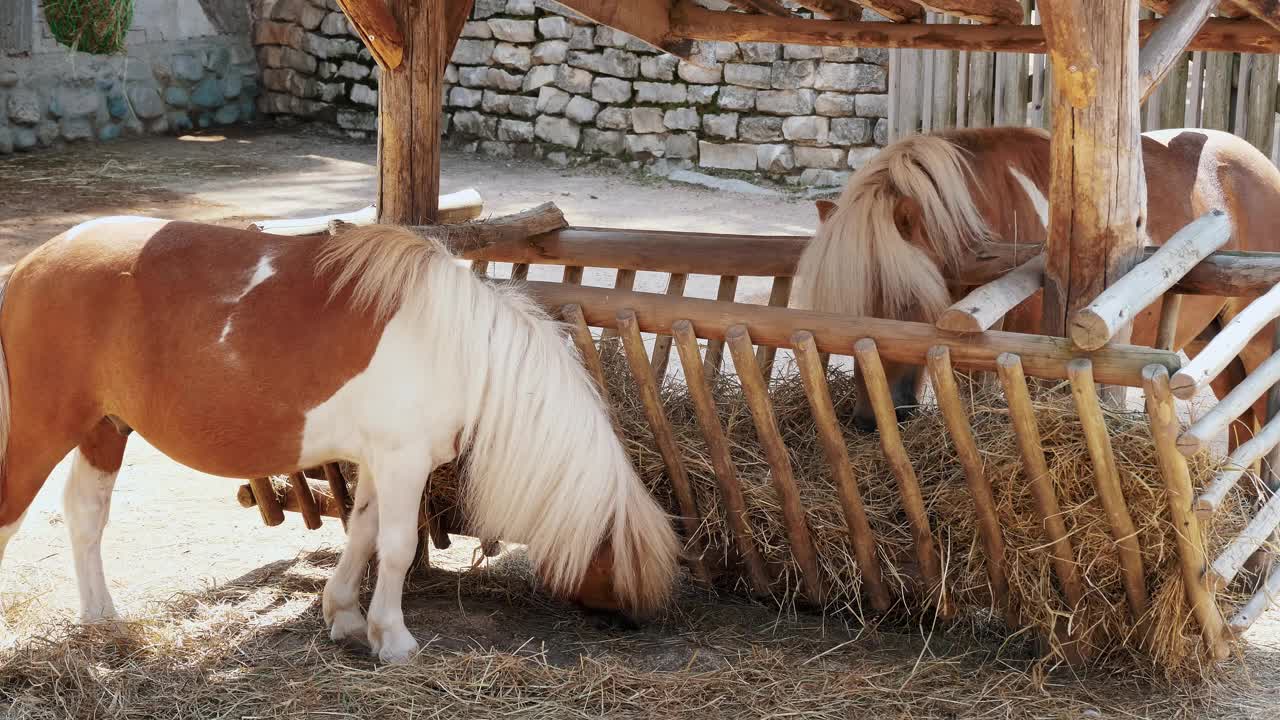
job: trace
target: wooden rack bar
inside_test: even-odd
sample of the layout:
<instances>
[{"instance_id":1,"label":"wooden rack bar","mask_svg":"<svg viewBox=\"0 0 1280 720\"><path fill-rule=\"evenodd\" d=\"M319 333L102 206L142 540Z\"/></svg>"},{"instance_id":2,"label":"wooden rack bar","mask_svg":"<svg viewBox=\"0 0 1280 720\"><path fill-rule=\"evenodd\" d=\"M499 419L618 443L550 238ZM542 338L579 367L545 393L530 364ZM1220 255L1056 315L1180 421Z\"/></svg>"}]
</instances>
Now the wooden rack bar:
<instances>
[{"instance_id":1,"label":"wooden rack bar","mask_svg":"<svg viewBox=\"0 0 1280 720\"><path fill-rule=\"evenodd\" d=\"M975 505L979 534L985 550L988 577L994 602L1004 606L1007 620L1016 627L1016 614L1009 594L1005 565L1005 549L1001 527L991 486L985 476L983 460L973 435L969 416L959 392L948 349L942 345L930 349L927 357L929 372L937 402L954 445L957 457L965 473L967 486Z\"/></svg>"},{"instance_id":2,"label":"wooden rack bar","mask_svg":"<svg viewBox=\"0 0 1280 720\"><path fill-rule=\"evenodd\" d=\"M1136 316L1172 288L1177 281L1203 260L1230 240L1231 224L1224 211L1213 210L1179 230L1162 246L1096 297L1090 304L1076 312L1072 319L1070 330L1072 341L1083 350L1095 350L1105 345L1124 327L1131 324Z\"/></svg>"},{"instance_id":3,"label":"wooden rack bar","mask_svg":"<svg viewBox=\"0 0 1280 720\"><path fill-rule=\"evenodd\" d=\"M646 416L656 444L666 467L673 492L681 511L681 521L688 543L696 544L701 520L685 467L662 404L634 311L625 308L617 314L617 325L628 364L639 388ZM705 582L708 577L699 544L694 546L693 569L697 577Z\"/></svg>"},{"instance_id":4,"label":"wooden rack bar","mask_svg":"<svg viewBox=\"0 0 1280 720\"><path fill-rule=\"evenodd\" d=\"M780 276L773 279L768 305L772 307L786 308L789 303L792 292L793 278L789 276ZM767 383L772 375L774 361L777 349L768 345L762 345L757 348L757 362Z\"/></svg>"},{"instance_id":5,"label":"wooden rack bar","mask_svg":"<svg viewBox=\"0 0 1280 720\"><path fill-rule=\"evenodd\" d=\"M1186 400L1195 396L1201 388L1215 377L1245 348L1252 338L1280 314L1280 283L1263 296L1253 301L1224 327L1203 350L1184 367L1175 373L1171 382L1171 388L1177 398Z\"/></svg>"},{"instance_id":6,"label":"wooden rack bar","mask_svg":"<svg viewBox=\"0 0 1280 720\"><path fill-rule=\"evenodd\" d=\"M636 270L618 269L616 275L614 285L614 289L629 292L633 290L636 277ZM614 340L618 334L614 328L606 328L602 331L600 350L601 355L605 355L613 350L614 346Z\"/></svg>"},{"instance_id":7,"label":"wooden rack bar","mask_svg":"<svg viewBox=\"0 0 1280 720\"><path fill-rule=\"evenodd\" d=\"M274 490L272 480L268 477L250 479L249 485L252 489L253 496L261 499L256 504L259 509L263 521L266 526L277 526L284 522L284 512Z\"/></svg>"},{"instance_id":8,"label":"wooden rack bar","mask_svg":"<svg viewBox=\"0 0 1280 720\"><path fill-rule=\"evenodd\" d=\"M748 325L757 343L789 348L794 328L806 328L813 332L819 351L846 355L853 344L863 338L874 339L884 360L923 365L926 352L933 347L941 344L950 348L953 363L961 370L995 371L997 356L1007 352L1019 355L1028 375L1053 379L1066 379L1065 362L1082 354L1093 361L1095 380L1106 385L1139 386L1142 368L1154 362L1175 370L1182 365L1178 356L1171 352L1113 344L1092 353L1079 353L1066 339L996 331L960 338L943 332L928 324L870 318L857 318L836 314L713 301L694 298L675 298L649 293L631 293L585 286L567 286L557 283L529 282L526 289L545 307L557 308L570 303L580 304L590 327L616 327L618 311L634 307L642 331L670 335L673 322L687 318L697 327L701 338L724 339L728 327L740 323Z\"/></svg>"},{"instance_id":9,"label":"wooden rack bar","mask_svg":"<svg viewBox=\"0 0 1280 720\"><path fill-rule=\"evenodd\" d=\"M296 500L299 512L302 516L306 527L312 530L320 528L323 523L309 481L303 473L299 472L289 475L289 481L290 489Z\"/></svg>"},{"instance_id":10,"label":"wooden rack bar","mask_svg":"<svg viewBox=\"0 0 1280 720\"><path fill-rule=\"evenodd\" d=\"M291 492L280 495L272 485L260 492L254 488L252 482L239 486L237 493L237 501L244 508L256 506L262 508L264 498L267 503L274 503L284 511L300 512L297 495ZM321 483L309 481L309 487L316 502L319 515L326 517L340 518L343 510Z\"/></svg>"},{"instance_id":11,"label":"wooden rack bar","mask_svg":"<svg viewBox=\"0 0 1280 720\"><path fill-rule=\"evenodd\" d=\"M721 369L723 350L723 340L713 339L707 341L707 346L704 363L706 370L706 374L710 377L719 373ZM720 276L716 300L731 303L735 301L738 277L730 275Z\"/></svg>"},{"instance_id":12,"label":"wooden rack bar","mask_svg":"<svg viewBox=\"0 0 1280 720\"><path fill-rule=\"evenodd\" d=\"M512 269L511 280L515 282L522 282L527 281L530 265L527 263L514 263Z\"/></svg>"},{"instance_id":13,"label":"wooden rack bar","mask_svg":"<svg viewBox=\"0 0 1280 720\"><path fill-rule=\"evenodd\" d=\"M939 561L919 482L904 445L898 427L895 408L876 342L870 338L863 338L854 343L854 355L873 409L884 455L897 481L905 515L910 525L918 563L928 591L937 593L939 613L948 618L954 610L947 598Z\"/></svg>"},{"instance_id":14,"label":"wooden rack bar","mask_svg":"<svg viewBox=\"0 0 1280 720\"><path fill-rule=\"evenodd\" d=\"M1216 592L1225 589L1235 577L1253 553L1267 541L1271 534L1280 523L1280 494L1273 494L1254 518L1212 563L1206 581L1210 589Z\"/></svg>"},{"instance_id":15,"label":"wooden rack bar","mask_svg":"<svg viewBox=\"0 0 1280 720\"><path fill-rule=\"evenodd\" d=\"M1179 450L1185 455L1192 456L1227 428L1229 424L1248 410L1280 380L1280 353L1276 353L1262 363L1241 382L1190 427L1179 436L1178 443Z\"/></svg>"},{"instance_id":16,"label":"wooden rack bar","mask_svg":"<svg viewBox=\"0 0 1280 720\"><path fill-rule=\"evenodd\" d=\"M1083 597L1083 589L1078 566L1052 482L1041 441L1034 409L1030 397L1026 380L1019 358L1012 354L1005 354L998 359L998 372L1009 406L1009 413L1024 461L1026 480L1036 502L1043 524L1044 533L1053 556L1053 564L1064 596L1072 609L1076 608Z\"/></svg>"},{"instance_id":17,"label":"wooden rack bar","mask_svg":"<svg viewBox=\"0 0 1280 720\"><path fill-rule=\"evenodd\" d=\"M979 333L992 328L1009 312L1043 288L1044 255L1037 255L1009 273L977 288L943 312L935 322L936 327L945 331L959 333Z\"/></svg>"},{"instance_id":18,"label":"wooden rack bar","mask_svg":"<svg viewBox=\"0 0 1280 720\"><path fill-rule=\"evenodd\" d=\"M660 383L665 375L668 366L672 341L672 337L668 335L658 335L655 339L651 362L654 373ZM670 275L665 295L678 298L683 296L687 281L687 274L678 273Z\"/></svg>"},{"instance_id":19,"label":"wooden rack bar","mask_svg":"<svg viewBox=\"0 0 1280 720\"><path fill-rule=\"evenodd\" d=\"M573 304L566 304L561 310L561 315L565 322L569 324L574 344L578 351L584 364L594 379L602 398L608 399L608 389L602 362L591 334L590 329L586 323L580 306Z\"/></svg>"},{"instance_id":20,"label":"wooden rack bar","mask_svg":"<svg viewBox=\"0 0 1280 720\"><path fill-rule=\"evenodd\" d=\"M1162 475L1166 485L1169 512L1173 523L1187 600L1194 613L1212 657L1222 659L1230 653L1223 636L1224 622L1205 579L1206 562L1200 540L1199 520L1191 510L1193 488L1185 458L1178 451L1176 445L1179 422L1170 388L1167 369L1161 366L1151 366L1144 372L1147 413Z\"/></svg>"},{"instance_id":21,"label":"wooden rack bar","mask_svg":"<svg viewBox=\"0 0 1280 720\"><path fill-rule=\"evenodd\" d=\"M341 510L341 519L344 529L347 527L352 501L346 479L338 463L333 462L323 465L323 472L331 494Z\"/></svg>"},{"instance_id":22,"label":"wooden rack bar","mask_svg":"<svg viewBox=\"0 0 1280 720\"><path fill-rule=\"evenodd\" d=\"M1262 614L1276 602L1280 600L1280 561L1271 567L1263 585L1235 614L1231 619L1228 626L1233 635L1239 636L1246 632Z\"/></svg>"},{"instance_id":23,"label":"wooden rack bar","mask_svg":"<svg viewBox=\"0 0 1280 720\"><path fill-rule=\"evenodd\" d=\"M1087 360L1077 359L1068 364L1072 392L1095 472L1095 485L1099 499L1111 527L1123 574L1124 586L1132 617L1137 621L1144 616L1147 606L1145 575L1137 533L1126 503L1107 426L1099 400L1098 389L1093 380L1091 364Z\"/></svg>"},{"instance_id":24,"label":"wooden rack bar","mask_svg":"<svg viewBox=\"0 0 1280 720\"><path fill-rule=\"evenodd\" d=\"M1194 510L1197 515L1206 519L1215 513L1229 492L1256 461L1280 443L1280 417L1270 421L1248 441L1240 445L1229 457L1225 463L1227 469L1220 472L1194 501Z\"/></svg>"},{"instance_id":25,"label":"wooden rack bar","mask_svg":"<svg viewBox=\"0 0 1280 720\"><path fill-rule=\"evenodd\" d=\"M1167 350L1175 350L1176 335L1183 295L1179 293L1169 292L1163 296L1157 332L1156 349Z\"/></svg>"},{"instance_id":26,"label":"wooden rack bar","mask_svg":"<svg viewBox=\"0 0 1280 720\"><path fill-rule=\"evenodd\" d=\"M583 281L584 267L572 265L564 267L562 278L562 283L569 285L581 285Z\"/></svg>"},{"instance_id":27,"label":"wooden rack bar","mask_svg":"<svg viewBox=\"0 0 1280 720\"><path fill-rule=\"evenodd\" d=\"M845 440L835 413L825 371L811 333L799 330L793 338L799 372L813 416L817 435L822 445L838 491L856 561L874 608L883 612L889 608L891 599L886 587L877 555L874 537L852 469Z\"/></svg>"},{"instance_id":28,"label":"wooden rack bar","mask_svg":"<svg viewBox=\"0 0 1280 720\"><path fill-rule=\"evenodd\" d=\"M745 325L733 325L727 331L725 337L760 441L771 469L771 477L781 505L793 555L799 565L806 594L812 602L821 605L825 597L825 585L820 574L818 561L791 466L790 458L779 431L766 385L756 362L751 338Z\"/></svg>"},{"instance_id":29,"label":"wooden rack bar","mask_svg":"<svg viewBox=\"0 0 1280 720\"><path fill-rule=\"evenodd\" d=\"M1148 43L1141 51L1139 61L1139 93L1144 102L1159 86L1160 82L1179 60L1184 60L1187 45L1195 36L1218 5L1218 0L1181 0L1165 16L1152 34Z\"/></svg>"},{"instance_id":30,"label":"wooden rack bar","mask_svg":"<svg viewBox=\"0 0 1280 720\"><path fill-rule=\"evenodd\" d=\"M696 335L691 323L683 319L673 326L675 342L685 373L686 383L724 501L724 511L732 532L739 553L746 564L752 589L758 595L767 595L770 583L764 561L755 544L746 505L726 437L704 372Z\"/></svg>"}]
</instances>

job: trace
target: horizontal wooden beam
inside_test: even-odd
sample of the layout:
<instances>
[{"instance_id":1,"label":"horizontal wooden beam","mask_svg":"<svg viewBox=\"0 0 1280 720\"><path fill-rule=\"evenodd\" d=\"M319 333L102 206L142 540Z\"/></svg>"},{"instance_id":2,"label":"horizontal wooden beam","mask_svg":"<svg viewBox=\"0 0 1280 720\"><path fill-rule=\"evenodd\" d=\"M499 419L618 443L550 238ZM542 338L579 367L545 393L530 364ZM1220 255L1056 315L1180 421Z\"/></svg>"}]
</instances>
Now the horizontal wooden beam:
<instances>
[{"instance_id":1,"label":"horizontal wooden beam","mask_svg":"<svg viewBox=\"0 0 1280 720\"><path fill-rule=\"evenodd\" d=\"M1181 0L1160 23L1148 42L1141 50L1139 62L1139 90L1142 100L1146 100L1176 63L1185 60L1185 51L1188 44L1208 19L1215 8L1217 0Z\"/></svg>"},{"instance_id":2,"label":"horizontal wooden beam","mask_svg":"<svg viewBox=\"0 0 1280 720\"><path fill-rule=\"evenodd\" d=\"M1232 2L1246 12L1262 20L1275 28L1280 29L1280 1L1276 0L1232 0Z\"/></svg>"},{"instance_id":3,"label":"horizontal wooden beam","mask_svg":"<svg viewBox=\"0 0 1280 720\"><path fill-rule=\"evenodd\" d=\"M774 42L829 46L930 49L1027 53L1045 53L1046 44L1043 28L1037 25L979 25L865 22L854 22L776 17L709 11L686 0L681 0L672 11L670 32L673 36L694 40L749 42ZM1259 20L1225 20L1216 18L1209 20L1190 42L1188 50L1221 51L1270 54L1280 53L1280 31ZM1161 20L1147 20L1140 24L1140 39L1144 42L1153 34Z\"/></svg>"},{"instance_id":4,"label":"horizontal wooden beam","mask_svg":"<svg viewBox=\"0 0 1280 720\"><path fill-rule=\"evenodd\" d=\"M942 330L959 333L977 333L985 331L992 327L1016 307L1043 288L1044 255L1037 255L1026 263L998 278L977 288L968 295L955 303L940 315L934 325Z\"/></svg>"},{"instance_id":5,"label":"horizontal wooden beam","mask_svg":"<svg viewBox=\"0 0 1280 720\"><path fill-rule=\"evenodd\" d=\"M821 352L850 355L856 342L868 337L876 342L884 361L925 365L928 350L941 345L949 348L954 365L961 370L995 371L1001 353L1018 354L1028 375L1052 379L1067 379L1067 363L1074 358L1090 358L1098 382L1112 385L1141 386L1143 368L1154 363L1175 372L1181 363L1176 353L1117 344L1091 353L1079 352L1064 338L991 331L975 336L958 337L938 330L930 324L856 317L776 307L752 305L534 281L526 286L538 303L552 309L573 303L579 305L589 326L617 329L617 312L628 309L635 311L642 332L672 335L675 322L689 319L700 338L725 341L728 328L740 324L748 328L754 343L790 349L796 330L809 330Z\"/></svg>"},{"instance_id":6,"label":"horizontal wooden beam","mask_svg":"<svg viewBox=\"0 0 1280 720\"><path fill-rule=\"evenodd\" d=\"M1020 0L919 0L921 5L934 11L984 24L1021 24L1025 18Z\"/></svg>"},{"instance_id":7,"label":"horizontal wooden beam","mask_svg":"<svg viewBox=\"0 0 1280 720\"><path fill-rule=\"evenodd\" d=\"M911 0L850 0L856 4L876 12L893 22L909 22L921 20L925 17L924 8Z\"/></svg>"},{"instance_id":8,"label":"horizontal wooden beam","mask_svg":"<svg viewBox=\"0 0 1280 720\"><path fill-rule=\"evenodd\" d=\"M569 265L671 273L774 277L794 275L799 258L811 238L804 236L692 233L688 232L589 227L571 227L522 240L466 249L450 245L465 259L534 264ZM1193 268L1173 288L1174 292L1193 295L1213 295L1225 297L1255 297L1264 294L1280 281L1280 253L1217 252ZM958 279L963 286L972 287L990 282L1041 254L1040 245L993 244L986 246L963 267ZM1146 248L1144 257L1150 257L1157 248Z\"/></svg>"}]
</instances>

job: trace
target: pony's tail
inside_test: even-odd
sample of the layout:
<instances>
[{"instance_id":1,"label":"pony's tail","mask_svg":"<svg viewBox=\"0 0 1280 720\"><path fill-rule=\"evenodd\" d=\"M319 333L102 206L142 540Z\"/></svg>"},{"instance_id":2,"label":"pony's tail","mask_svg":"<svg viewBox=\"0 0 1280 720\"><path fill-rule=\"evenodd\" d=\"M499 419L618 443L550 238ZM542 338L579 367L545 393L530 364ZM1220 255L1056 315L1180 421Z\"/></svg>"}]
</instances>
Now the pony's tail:
<instances>
[{"instance_id":1,"label":"pony's tail","mask_svg":"<svg viewBox=\"0 0 1280 720\"><path fill-rule=\"evenodd\" d=\"M833 213L822 224L800 259L797 274L800 302L810 309L854 315L930 321L950 304L949 292L939 262L953 270L973 247L990 239L991 233L972 196L970 164L962 149L942 136L916 135L885 148L851 178ZM913 211L927 245L921 248L902 236L896 215L905 197L914 201Z\"/></svg>"},{"instance_id":2,"label":"pony's tail","mask_svg":"<svg viewBox=\"0 0 1280 720\"><path fill-rule=\"evenodd\" d=\"M566 340L563 329L519 291L488 284L441 252L432 254L424 279L430 301L424 310L432 337L441 338L442 367L452 367L467 403L461 448L466 458L464 503L475 534L527 544L531 562L551 591L570 596L577 592L598 550L607 543L612 546L612 581L617 600L626 608L643 612L661 605L669 596L678 567L679 546L669 519L651 497L632 466L592 378Z\"/></svg>"}]
</instances>

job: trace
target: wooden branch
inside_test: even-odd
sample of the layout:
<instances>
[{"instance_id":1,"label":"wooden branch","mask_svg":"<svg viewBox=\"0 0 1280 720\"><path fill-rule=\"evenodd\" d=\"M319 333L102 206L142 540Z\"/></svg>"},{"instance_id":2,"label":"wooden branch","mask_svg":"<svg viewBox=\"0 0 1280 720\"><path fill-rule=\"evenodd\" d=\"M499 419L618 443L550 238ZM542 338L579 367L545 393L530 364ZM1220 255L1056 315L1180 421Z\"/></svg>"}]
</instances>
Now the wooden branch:
<instances>
[{"instance_id":1,"label":"wooden branch","mask_svg":"<svg viewBox=\"0 0 1280 720\"><path fill-rule=\"evenodd\" d=\"M729 444L702 368L702 361L698 349L698 340L691 323L682 319L674 324L675 342L685 372L686 384L724 502L724 511L730 525L738 552L745 562L753 592L760 596L768 595L770 583L764 560L756 546L745 501L732 457Z\"/></svg>"},{"instance_id":2,"label":"wooden branch","mask_svg":"<svg viewBox=\"0 0 1280 720\"><path fill-rule=\"evenodd\" d=\"M828 46L927 49L1029 53L1045 53L1047 48L1043 28L1036 25L961 25L912 23L854 22L808 19L796 17L785 18L709 11L686 0L678 0L671 16L671 35L687 39L744 42L773 42ZM1214 18L1209 20L1188 46L1189 50L1223 51L1272 54L1280 52L1280 32L1263 22L1254 20L1226 20ZM1162 21L1150 20L1139 23L1140 40L1150 36Z\"/></svg>"},{"instance_id":3,"label":"wooden branch","mask_svg":"<svg viewBox=\"0 0 1280 720\"><path fill-rule=\"evenodd\" d=\"M1225 211L1214 210L1189 224L1177 232L1152 255L1144 260L1100 294L1086 307L1075 313L1071 321L1070 332L1073 342L1082 349L1091 350L1101 347L1132 322L1137 315L1167 292L1178 280L1203 260L1230 240L1232 228Z\"/></svg>"},{"instance_id":4,"label":"wooden branch","mask_svg":"<svg viewBox=\"0 0 1280 720\"><path fill-rule=\"evenodd\" d=\"M1229 585L1256 550L1265 543L1280 523L1280 493L1272 495L1257 514L1212 563L1206 579L1207 584L1212 591L1217 592L1224 590Z\"/></svg>"},{"instance_id":5,"label":"wooden branch","mask_svg":"<svg viewBox=\"0 0 1280 720\"><path fill-rule=\"evenodd\" d=\"M340 510L340 517L345 531L347 526L352 502L346 479L337 462L330 462L323 465L323 472L331 494Z\"/></svg>"},{"instance_id":6,"label":"wooden branch","mask_svg":"<svg viewBox=\"0 0 1280 720\"><path fill-rule=\"evenodd\" d=\"M1183 295L1179 293L1167 292L1162 299L1161 308L1157 331L1156 348L1166 350L1174 350Z\"/></svg>"},{"instance_id":7,"label":"wooden branch","mask_svg":"<svg viewBox=\"0 0 1280 720\"><path fill-rule=\"evenodd\" d=\"M768 305L772 307L787 307L791 297L793 281L792 276L774 277L772 284ZM771 378L777 349L766 345L757 348L757 361L767 382Z\"/></svg>"},{"instance_id":8,"label":"wooden branch","mask_svg":"<svg viewBox=\"0 0 1280 720\"><path fill-rule=\"evenodd\" d=\"M660 381L665 376L669 361L672 337L663 335L655 338L654 346L651 361L653 368L654 374ZM673 274L669 277L666 295L673 297L682 297L687 283L687 274Z\"/></svg>"},{"instance_id":9,"label":"wooden branch","mask_svg":"<svg viewBox=\"0 0 1280 720\"><path fill-rule=\"evenodd\" d=\"M1218 0L1180 0L1172 12L1166 15L1141 51L1139 61L1139 90L1142 101L1146 100L1176 63L1184 61L1187 46L1200 30L1218 4Z\"/></svg>"},{"instance_id":10,"label":"wooden branch","mask_svg":"<svg viewBox=\"0 0 1280 720\"><path fill-rule=\"evenodd\" d=\"M854 342L854 352L858 370L864 381L868 399L872 405L883 454L897 482L903 510L909 523L917 561L928 592L937 596L937 606L941 615L948 618L954 609L948 599L939 559L918 479L902 441L894 404L876 342L868 337Z\"/></svg>"},{"instance_id":11,"label":"wooden branch","mask_svg":"<svg viewBox=\"0 0 1280 720\"><path fill-rule=\"evenodd\" d=\"M267 504L274 503L284 511L295 512L301 512L297 497L293 492L283 494L275 492L274 487L269 491L261 492L257 490L250 483L239 486L237 493L237 501L243 507L247 508L257 506L261 509L263 505L260 501L264 497L269 499ZM319 514L324 517L341 518L343 510L324 485L318 482L308 481L309 488L316 502Z\"/></svg>"},{"instance_id":12,"label":"wooden branch","mask_svg":"<svg viewBox=\"0 0 1280 720\"><path fill-rule=\"evenodd\" d=\"M838 492L858 567L874 608L882 612L890 607L891 599L885 584L876 551L875 540L849 459L847 447L830 394L826 372L811 334L807 331L798 331L792 338L800 377L813 415L815 429L832 472L832 477Z\"/></svg>"},{"instance_id":13,"label":"wooden branch","mask_svg":"<svg viewBox=\"0 0 1280 720\"><path fill-rule=\"evenodd\" d=\"M775 0L726 0L729 4L739 9L749 13L757 13L781 17L791 17L791 12Z\"/></svg>"},{"instance_id":14,"label":"wooden branch","mask_svg":"<svg viewBox=\"0 0 1280 720\"><path fill-rule=\"evenodd\" d=\"M1123 582L1132 618L1136 621L1143 620L1147 607L1146 580L1137 533L1125 499L1107 424L1100 405L1098 389L1093 380L1091 362L1079 358L1068 363L1072 393L1095 472L1094 481L1098 499L1109 522L1122 569Z\"/></svg>"},{"instance_id":15,"label":"wooden branch","mask_svg":"<svg viewBox=\"0 0 1280 720\"><path fill-rule=\"evenodd\" d=\"M1270 569L1263 585L1235 614L1231 619L1228 625L1229 630L1238 637L1248 630L1257 619L1276 602L1280 601L1280 562L1276 562Z\"/></svg>"},{"instance_id":16,"label":"wooden branch","mask_svg":"<svg viewBox=\"0 0 1280 720\"><path fill-rule=\"evenodd\" d=\"M1206 446L1241 415L1252 408L1258 399L1264 396L1280 379L1280 352L1269 357L1251 372L1224 397L1178 437L1178 448L1186 456L1192 456Z\"/></svg>"},{"instance_id":17,"label":"wooden branch","mask_svg":"<svg viewBox=\"0 0 1280 720\"><path fill-rule=\"evenodd\" d=\"M573 304L569 304L562 307L561 316L570 328L572 338L584 365L595 381L601 397L608 403L608 389L603 367L599 354L592 338L590 330L586 323L580 306Z\"/></svg>"},{"instance_id":18,"label":"wooden branch","mask_svg":"<svg viewBox=\"0 0 1280 720\"><path fill-rule=\"evenodd\" d=\"M362 226L373 224L377 221L377 210L374 204L353 212L297 219L262 220L249 224L248 229L280 235L298 236L325 232L334 223ZM483 199L473 187L439 197L439 224L452 224L466 222L478 218L483 210Z\"/></svg>"},{"instance_id":19,"label":"wooden branch","mask_svg":"<svg viewBox=\"0 0 1280 720\"><path fill-rule=\"evenodd\" d=\"M925 13L921 5L911 0L851 0L856 4L878 13L891 21L897 23L919 21L925 19Z\"/></svg>"},{"instance_id":20,"label":"wooden branch","mask_svg":"<svg viewBox=\"0 0 1280 720\"><path fill-rule=\"evenodd\" d=\"M944 331L960 333L979 333L991 328L1013 309L1042 289L1044 262L1044 255L1037 255L1011 272L978 288L943 312L935 322L936 327Z\"/></svg>"},{"instance_id":21,"label":"wooden branch","mask_svg":"<svg viewBox=\"0 0 1280 720\"><path fill-rule=\"evenodd\" d=\"M1262 20L1275 29L1280 30L1280 1L1276 0L1231 0L1234 4L1250 14Z\"/></svg>"},{"instance_id":22,"label":"wooden branch","mask_svg":"<svg viewBox=\"0 0 1280 720\"><path fill-rule=\"evenodd\" d=\"M248 486L253 494L261 498L265 498L263 502L257 503L264 524L268 526L277 526L284 522L282 504L274 490L274 485L269 477L251 479Z\"/></svg>"},{"instance_id":23,"label":"wooden branch","mask_svg":"<svg viewBox=\"0 0 1280 720\"><path fill-rule=\"evenodd\" d=\"M875 340L885 361L924 365L927 351L938 344L949 347L955 365L962 370L995 371L997 357L1004 352L1018 353L1029 375L1053 379L1067 379L1066 362L1075 357L1085 356L1092 360L1097 381L1112 385L1130 385L1141 382L1141 369L1154 362L1175 371L1181 364L1175 353L1114 344L1093 353L1077 353L1065 339L988 330L980 336L959 338L939 331L932 325L763 306L726 303L694 298L670 298L659 294L623 292L605 288L565 286L558 283L530 282L525 287L542 306L554 309L570 303L580 303L589 326L617 328L617 312L629 308L635 309L642 332L671 334L673 324L679 319L690 319L702 338L725 339L728 327L740 323L748 326L756 343L789 348L792 334L798 329L810 329L821 352L846 355L853 344L864 337Z\"/></svg>"},{"instance_id":24,"label":"wooden branch","mask_svg":"<svg viewBox=\"0 0 1280 720\"><path fill-rule=\"evenodd\" d=\"M1235 449L1223 464L1225 468L1215 477L1195 499L1193 508L1198 517L1207 519L1215 513L1230 491L1257 460L1280 444L1280 418L1269 421L1247 441Z\"/></svg>"},{"instance_id":25,"label":"wooden branch","mask_svg":"<svg viewBox=\"0 0 1280 720\"><path fill-rule=\"evenodd\" d=\"M1175 449L1179 423L1165 368L1153 366L1144 371L1147 412L1161 473L1165 482L1168 508L1173 525L1187 600L1200 626L1206 644L1212 657L1219 659L1227 657L1228 649L1223 637L1223 619L1204 577L1206 566L1198 519L1191 509L1193 490L1186 459Z\"/></svg>"},{"instance_id":26,"label":"wooden branch","mask_svg":"<svg viewBox=\"0 0 1280 720\"><path fill-rule=\"evenodd\" d=\"M399 24L389 11L383 0L336 0L346 15L367 49L384 72L395 70L402 64L404 58L405 40Z\"/></svg>"},{"instance_id":27,"label":"wooden branch","mask_svg":"<svg viewBox=\"0 0 1280 720\"><path fill-rule=\"evenodd\" d=\"M928 366L937 402L952 440L957 457L965 473L966 483L975 506L979 534L985 551L988 578L994 603L1004 605L1005 616L1012 628L1016 626L1016 610L1008 591L1003 533L990 483L985 477L983 460L973 435L969 413L959 393L948 348L939 345L928 351Z\"/></svg>"},{"instance_id":28,"label":"wooden branch","mask_svg":"<svg viewBox=\"0 0 1280 720\"><path fill-rule=\"evenodd\" d=\"M1021 24L1024 19L1024 12L1020 0L917 0L921 6L934 11L984 24Z\"/></svg>"},{"instance_id":29,"label":"wooden branch","mask_svg":"<svg viewBox=\"0 0 1280 720\"><path fill-rule=\"evenodd\" d=\"M1280 284L1265 295L1253 301L1224 327L1213 340L1184 367L1174 375L1171 384L1174 393L1178 398L1186 400L1195 396L1203 386L1219 374L1248 344L1260 331L1280 315Z\"/></svg>"},{"instance_id":30,"label":"wooden branch","mask_svg":"<svg viewBox=\"0 0 1280 720\"><path fill-rule=\"evenodd\" d=\"M705 355L704 366L709 377L719 374L722 364L723 340L708 340ZM731 302L735 301L738 277L731 275L722 275L719 280L716 301Z\"/></svg>"},{"instance_id":31,"label":"wooden branch","mask_svg":"<svg viewBox=\"0 0 1280 720\"><path fill-rule=\"evenodd\" d=\"M310 487L310 482L302 472L290 474L288 481L291 493L294 497L298 508L298 512L303 516L305 526L312 531L319 528L323 525L315 498Z\"/></svg>"},{"instance_id":32,"label":"wooden branch","mask_svg":"<svg viewBox=\"0 0 1280 720\"><path fill-rule=\"evenodd\" d=\"M806 595L815 604L821 606L825 597L825 584L820 573L820 568L788 453L780 432L765 382L756 363L751 338L745 326L738 324L727 329L725 336L757 434L771 471L770 476L783 512L785 526L793 555L799 567Z\"/></svg>"},{"instance_id":33,"label":"wooden branch","mask_svg":"<svg viewBox=\"0 0 1280 720\"><path fill-rule=\"evenodd\" d=\"M466 259L491 259L479 251L504 245L523 244L532 237L567 227L567 222L559 208L553 203L544 203L529 210L480 222L452 225L419 225L408 228L421 235L438 239L455 254Z\"/></svg>"}]
</instances>

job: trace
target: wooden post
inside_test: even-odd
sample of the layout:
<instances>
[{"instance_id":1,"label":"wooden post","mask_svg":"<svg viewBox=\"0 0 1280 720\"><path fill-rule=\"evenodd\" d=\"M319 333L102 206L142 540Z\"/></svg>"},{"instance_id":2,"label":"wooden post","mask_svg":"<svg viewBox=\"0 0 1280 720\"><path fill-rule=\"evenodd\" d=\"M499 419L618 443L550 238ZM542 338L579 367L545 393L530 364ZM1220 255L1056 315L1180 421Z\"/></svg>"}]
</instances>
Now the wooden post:
<instances>
[{"instance_id":1,"label":"wooden post","mask_svg":"<svg viewBox=\"0 0 1280 720\"><path fill-rule=\"evenodd\" d=\"M1140 144L1138 0L1045 0L1040 5L1054 77L1049 228L1045 274L1044 329L1049 335L1065 335L1071 315L1124 275L1140 259L1146 233L1146 195ZM1130 331L1126 328L1115 339L1126 342Z\"/></svg>"},{"instance_id":2,"label":"wooden post","mask_svg":"<svg viewBox=\"0 0 1280 720\"><path fill-rule=\"evenodd\" d=\"M389 0L389 9L404 34L404 61L399 67L382 73L379 83L380 102L378 154L379 179L377 204L380 222L398 224L432 224L437 221L439 188L440 140L442 129L442 90L445 61L442 49L452 43L446 37L446 0Z\"/></svg>"}]
</instances>

